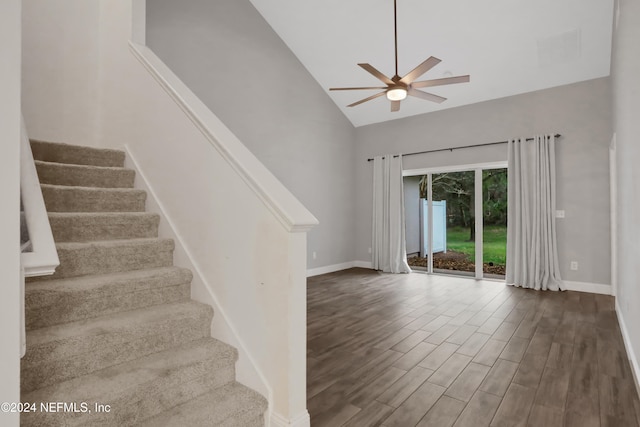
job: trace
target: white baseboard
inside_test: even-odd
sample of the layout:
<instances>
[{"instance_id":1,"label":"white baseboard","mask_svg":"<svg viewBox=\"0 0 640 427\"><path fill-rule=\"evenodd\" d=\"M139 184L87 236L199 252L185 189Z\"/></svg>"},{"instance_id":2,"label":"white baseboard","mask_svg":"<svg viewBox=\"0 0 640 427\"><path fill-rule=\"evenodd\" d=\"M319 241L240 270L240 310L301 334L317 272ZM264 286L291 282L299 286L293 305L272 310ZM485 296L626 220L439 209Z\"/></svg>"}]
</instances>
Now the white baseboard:
<instances>
[{"instance_id":1,"label":"white baseboard","mask_svg":"<svg viewBox=\"0 0 640 427\"><path fill-rule=\"evenodd\" d=\"M330 273L347 269L354 267L354 262L347 262L345 263L335 264L326 266L309 269L307 269L307 277L311 277L324 274Z\"/></svg>"},{"instance_id":2,"label":"white baseboard","mask_svg":"<svg viewBox=\"0 0 640 427\"><path fill-rule=\"evenodd\" d=\"M370 261L353 261L354 265L352 266L356 267L369 269L373 269L372 262Z\"/></svg>"},{"instance_id":3,"label":"white baseboard","mask_svg":"<svg viewBox=\"0 0 640 427\"><path fill-rule=\"evenodd\" d=\"M303 413L292 419L287 419L276 413L272 413L270 420L270 427L310 427L310 416L307 410Z\"/></svg>"},{"instance_id":4,"label":"white baseboard","mask_svg":"<svg viewBox=\"0 0 640 427\"><path fill-rule=\"evenodd\" d=\"M640 366L637 358L633 349L628 331L623 317L621 311L621 309L618 303L618 299L616 297L615 305L615 309L618 321L621 331L627 354L628 360L629 360L636 388L636 390L640 395L640 386L639 382L640 374Z\"/></svg>"},{"instance_id":5,"label":"white baseboard","mask_svg":"<svg viewBox=\"0 0 640 427\"><path fill-rule=\"evenodd\" d=\"M372 268L371 262L359 261L352 261L350 262L330 265L311 269L307 269L307 277L311 277L315 276L334 272L356 267L365 268Z\"/></svg>"},{"instance_id":6,"label":"white baseboard","mask_svg":"<svg viewBox=\"0 0 640 427\"><path fill-rule=\"evenodd\" d=\"M307 277L311 277L319 275L331 273L356 267L361 268L372 269L372 262L359 260L348 262L310 269L307 270ZM566 290L607 295L612 295L612 289L611 285L587 282L567 281L563 281Z\"/></svg>"},{"instance_id":7,"label":"white baseboard","mask_svg":"<svg viewBox=\"0 0 640 427\"><path fill-rule=\"evenodd\" d=\"M606 284L601 284L588 282L584 282L568 281L564 280L563 282L566 288L566 290L584 292L600 294L607 295L611 295L611 286Z\"/></svg>"}]
</instances>

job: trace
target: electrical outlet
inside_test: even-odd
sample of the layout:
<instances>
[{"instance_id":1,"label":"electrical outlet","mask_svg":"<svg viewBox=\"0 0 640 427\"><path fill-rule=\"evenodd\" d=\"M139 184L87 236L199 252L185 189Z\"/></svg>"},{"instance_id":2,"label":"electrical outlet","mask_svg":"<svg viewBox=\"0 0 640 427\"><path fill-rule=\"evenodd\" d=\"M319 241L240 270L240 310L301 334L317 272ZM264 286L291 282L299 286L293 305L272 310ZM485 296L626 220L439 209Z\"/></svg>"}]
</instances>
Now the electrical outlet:
<instances>
[{"instance_id":1,"label":"electrical outlet","mask_svg":"<svg viewBox=\"0 0 640 427\"><path fill-rule=\"evenodd\" d=\"M317 254L314 250L312 253L312 258L315 259L317 258Z\"/></svg>"},{"instance_id":2,"label":"electrical outlet","mask_svg":"<svg viewBox=\"0 0 640 427\"><path fill-rule=\"evenodd\" d=\"M556 218L565 218L565 211L563 210L556 210Z\"/></svg>"},{"instance_id":3,"label":"electrical outlet","mask_svg":"<svg viewBox=\"0 0 640 427\"><path fill-rule=\"evenodd\" d=\"M372 249L370 246L368 249L368 253L371 254L372 253Z\"/></svg>"},{"instance_id":4,"label":"electrical outlet","mask_svg":"<svg viewBox=\"0 0 640 427\"><path fill-rule=\"evenodd\" d=\"M576 261L571 261L570 265L570 269L574 271L577 271L578 269L578 262Z\"/></svg>"}]
</instances>

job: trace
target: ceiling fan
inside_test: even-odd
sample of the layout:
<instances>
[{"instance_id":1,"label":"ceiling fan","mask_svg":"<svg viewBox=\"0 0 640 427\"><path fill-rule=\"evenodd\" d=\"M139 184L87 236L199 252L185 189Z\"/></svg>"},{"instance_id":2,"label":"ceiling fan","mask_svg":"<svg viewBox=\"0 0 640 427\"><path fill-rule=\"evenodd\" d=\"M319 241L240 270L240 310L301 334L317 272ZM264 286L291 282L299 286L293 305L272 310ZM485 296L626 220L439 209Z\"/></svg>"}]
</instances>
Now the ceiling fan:
<instances>
[{"instance_id":1,"label":"ceiling fan","mask_svg":"<svg viewBox=\"0 0 640 427\"><path fill-rule=\"evenodd\" d=\"M465 83L470 81L470 76L468 75L450 77L421 81L414 81L442 61L432 56L427 59L401 78L398 74L397 31L397 8L396 4L397 0L394 0L394 29L395 51L395 75L389 78L383 74L373 66L367 63L359 63L358 65L381 81L387 85L386 87L364 87L330 88L331 91L348 90L363 90L384 89L383 91L348 105L348 107L353 107L363 103L385 95L391 103L391 112L399 111L400 107L400 101L404 100L408 95L438 103L442 103L446 98L416 89L418 88L431 87L459 83Z\"/></svg>"}]
</instances>

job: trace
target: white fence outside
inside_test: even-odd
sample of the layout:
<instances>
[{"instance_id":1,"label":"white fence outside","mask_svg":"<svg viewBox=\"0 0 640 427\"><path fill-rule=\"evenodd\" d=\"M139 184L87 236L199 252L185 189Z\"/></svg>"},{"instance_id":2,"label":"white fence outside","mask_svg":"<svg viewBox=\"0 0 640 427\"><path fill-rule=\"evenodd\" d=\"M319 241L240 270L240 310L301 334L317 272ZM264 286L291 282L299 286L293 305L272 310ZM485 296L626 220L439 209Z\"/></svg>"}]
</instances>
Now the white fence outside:
<instances>
[{"instance_id":1,"label":"white fence outside","mask_svg":"<svg viewBox=\"0 0 640 427\"><path fill-rule=\"evenodd\" d=\"M433 220L433 253L446 252L447 246L447 227L446 200L432 202ZM429 212L427 199L421 199L420 208L420 241L421 257L427 257L429 252Z\"/></svg>"}]
</instances>

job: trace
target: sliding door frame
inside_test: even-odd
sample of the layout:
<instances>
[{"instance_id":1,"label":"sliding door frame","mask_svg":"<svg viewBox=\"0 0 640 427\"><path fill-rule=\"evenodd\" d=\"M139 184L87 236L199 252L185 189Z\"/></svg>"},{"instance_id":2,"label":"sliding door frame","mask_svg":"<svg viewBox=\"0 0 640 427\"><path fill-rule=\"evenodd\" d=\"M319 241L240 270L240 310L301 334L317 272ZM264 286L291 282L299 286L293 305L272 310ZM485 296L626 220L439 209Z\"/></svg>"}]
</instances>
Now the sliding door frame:
<instances>
[{"instance_id":1,"label":"sliding door frame","mask_svg":"<svg viewBox=\"0 0 640 427\"><path fill-rule=\"evenodd\" d=\"M427 274L433 274L433 255L432 251L433 245L433 226L432 185L432 178L434 174L443 173L463 172L474 171L474 204L475 226L475 279L482 280L484 276L483 269L483 214L482 173L484 170L497 169L507 169L507 161L493 162L450 166L403 170L403 177L414 176L427 176L427 196L428 216L429 220L427 225L428 229L428 251L427 255L428 259L427 270Z\"/></svg>"}]
</instances>

